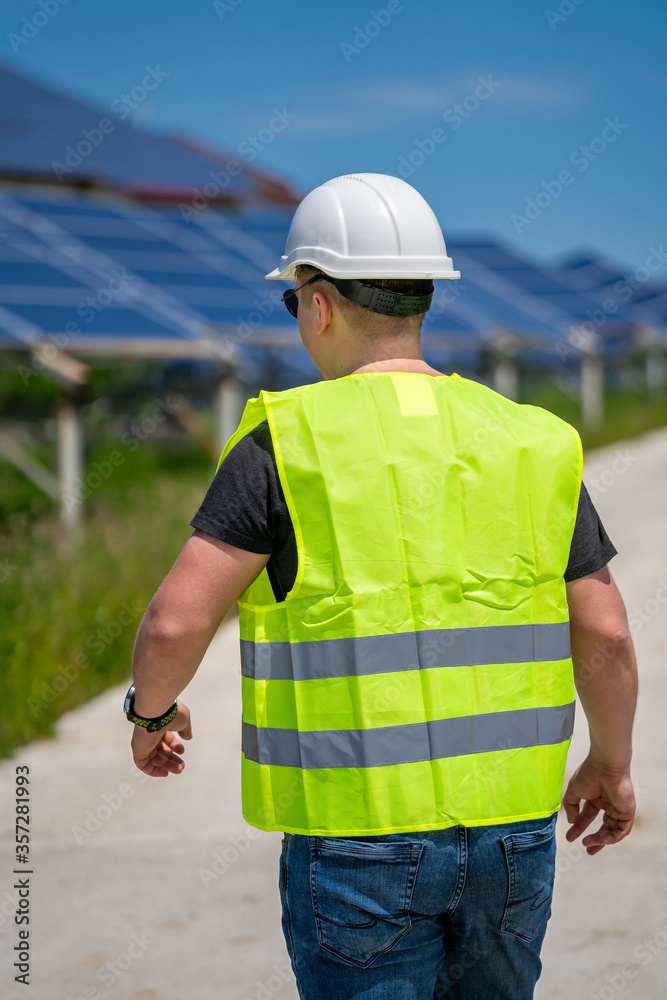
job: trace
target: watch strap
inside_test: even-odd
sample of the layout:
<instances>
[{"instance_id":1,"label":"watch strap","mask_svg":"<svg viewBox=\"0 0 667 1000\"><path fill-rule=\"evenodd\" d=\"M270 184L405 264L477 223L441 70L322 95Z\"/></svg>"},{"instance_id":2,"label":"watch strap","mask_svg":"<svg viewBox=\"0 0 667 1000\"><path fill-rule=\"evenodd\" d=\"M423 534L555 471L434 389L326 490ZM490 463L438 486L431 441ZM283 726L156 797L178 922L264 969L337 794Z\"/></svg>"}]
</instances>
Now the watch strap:
<instances>
[{"instance_id":1,"label":"watch strap","mask_svg":"<svg viewBox=\"0 0 667 1000\"><path fill-rule=\"evenodd\" d=\"M139 715L134 711L134 701L135 693L133 683L129 689L125 699L124 708L127 719L148 732L156 732L166 727L175 717L178 711L178 704L176 700L164 715L153 718L146 718Z\"/></svg>"}]
</instances>

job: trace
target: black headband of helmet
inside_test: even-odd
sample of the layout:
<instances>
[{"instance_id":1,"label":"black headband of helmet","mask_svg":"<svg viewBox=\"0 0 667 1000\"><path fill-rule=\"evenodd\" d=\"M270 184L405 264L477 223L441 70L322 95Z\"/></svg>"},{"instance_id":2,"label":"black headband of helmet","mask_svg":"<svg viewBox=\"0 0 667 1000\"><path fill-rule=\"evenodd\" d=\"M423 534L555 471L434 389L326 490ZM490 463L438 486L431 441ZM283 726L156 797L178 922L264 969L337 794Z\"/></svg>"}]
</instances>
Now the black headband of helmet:
<instances>
[{"instance_id":1,"label":"black headband of helmet","mask_svg":"<svg viewBox=\"0 0 667 1000\"><path fill-rule=\"evenodd\" d=\"M347 279L331 278L327 276L327 280L331 281L343 297L373 311L386 315L407 316L420 314L428 311L431 305L433 293L425 295L418 295L396 292L374 286L355 279Z\"/></svg>"}]
</instances>

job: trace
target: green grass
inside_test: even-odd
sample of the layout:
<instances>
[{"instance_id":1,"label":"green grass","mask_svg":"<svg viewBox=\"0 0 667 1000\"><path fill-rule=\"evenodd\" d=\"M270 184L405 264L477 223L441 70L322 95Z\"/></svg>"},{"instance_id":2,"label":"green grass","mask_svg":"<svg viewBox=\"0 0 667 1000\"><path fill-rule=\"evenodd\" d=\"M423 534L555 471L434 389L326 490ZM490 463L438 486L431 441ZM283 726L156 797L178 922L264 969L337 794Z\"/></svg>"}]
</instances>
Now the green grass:
<instances>
[{"instance_id":1,"label":"green grass","mask_svg":"<svg viewBox=\"0 0 667 1000\"><path fill-rule=\"evenodd\" d=\"M0 571L0 656L4 667L0 677L0 698L4 707L0 718L0 755L6 756L20 745L36 737L51 734L58 716L130 675L132 647L141 616L192 530L188 523L200 503L213 471L209 459L185 453L178 469L177 456L170 450L144 447L90 496L83 525L74 538L66 539L54 513L30 510L37 498L28 498L28 509L12 511L5 520ZM23 498L22 490L16 490L14 500Z\"/></svg>"},{"instance_id":2,"label":"green grass","mask_svg":"<svg viewBox=\"0 0 667 1000\"><path fill-rule=\"evenodd\" d=\"M541 406L555 413L575 426L580 433L584 449L600 447L623 439L637 437L653 429L667 425L667 392L658 398L647 400L646 396L638 391L624 391L607 389L605 393L605 420L599 428L587 428L582 423L579 402L552 382L537 383L528 381L522 388L520 402Z\"/></svg>"}]
</instances>

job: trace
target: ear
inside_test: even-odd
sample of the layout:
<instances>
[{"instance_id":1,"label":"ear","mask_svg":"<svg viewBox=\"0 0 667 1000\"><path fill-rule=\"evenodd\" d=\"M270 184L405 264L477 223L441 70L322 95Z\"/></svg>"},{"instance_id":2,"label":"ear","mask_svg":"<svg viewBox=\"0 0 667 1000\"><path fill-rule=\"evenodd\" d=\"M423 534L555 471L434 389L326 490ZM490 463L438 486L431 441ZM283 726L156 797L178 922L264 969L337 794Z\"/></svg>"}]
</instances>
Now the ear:
<instances>
[{"instance_id":1,"label":"ear","mask_svg":"<svg viewBox=\"0 0 667 1000\"><path fill-rule=\"evenodd\" d=\"M313 296L313 303L318 312L318 320L317 333L320 334L324 332L332 322L333 314L332 307L330 301L326 295L320 291L316 291Z\"/></svg>"}]
</instances>

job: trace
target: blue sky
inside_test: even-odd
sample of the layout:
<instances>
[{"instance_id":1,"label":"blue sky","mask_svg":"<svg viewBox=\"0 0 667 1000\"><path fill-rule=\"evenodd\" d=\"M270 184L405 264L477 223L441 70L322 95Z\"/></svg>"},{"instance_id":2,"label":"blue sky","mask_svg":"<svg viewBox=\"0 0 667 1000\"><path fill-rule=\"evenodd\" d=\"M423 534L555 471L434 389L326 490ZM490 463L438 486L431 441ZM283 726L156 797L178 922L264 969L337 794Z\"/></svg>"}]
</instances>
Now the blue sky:
<instances>
[{"instance_id":1,"label":"blue sky","mask_svg":"<svg viewBox=\"0 0 667 1000\"><path fill-rule=\"evenodd\" d=\"M134 111L136 122L156 130L186 132L233 150L266 127L278 108L288 122L258 154L254 163L279 172L305 191L342 172L375 171L401 175L421 191L434 208L447 234L489 233L539 257L588 247L632 268L643 263L654 245L667 244L665 197L667 62L664 55L667 15L665 0L645 0L641 5L612 0L515 0L511 3L471 0L455 4L408 0L277 5L266 0L67 0L4 0L0 6L0 60L103 108L140 82L149 65L168 75ZM667 267L656 276L667 282Z\"/></svg>"}]
</instances>

